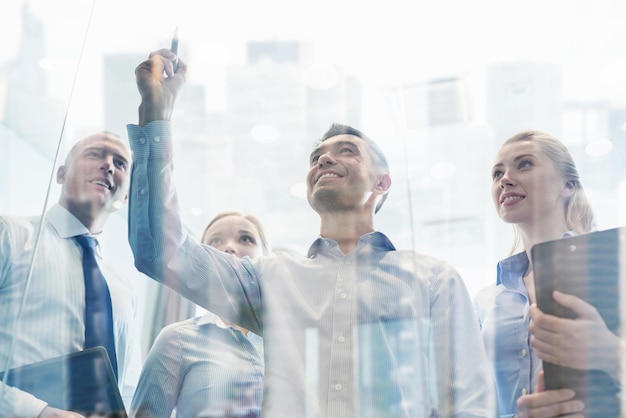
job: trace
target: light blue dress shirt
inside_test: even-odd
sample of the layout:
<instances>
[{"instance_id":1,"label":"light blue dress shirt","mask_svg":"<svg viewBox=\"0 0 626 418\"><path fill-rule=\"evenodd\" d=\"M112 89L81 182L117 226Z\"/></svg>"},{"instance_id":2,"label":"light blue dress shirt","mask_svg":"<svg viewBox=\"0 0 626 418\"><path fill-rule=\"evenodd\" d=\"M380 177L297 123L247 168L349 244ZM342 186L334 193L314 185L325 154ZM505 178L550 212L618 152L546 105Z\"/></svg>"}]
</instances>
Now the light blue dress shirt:
<instances>
[{"instance_id":1,"label":"light blue dress shirt","mask_svg":"<svg viewBox=\"0 0 626 418\"><path fill-rule=\"evenodd\" d=\"M224 253L189 238L181 222L177 198L172 178L172 143L169 122L157 121L143 126L127 125L134 158L129 207L129 239L138 269L207 309L262 336L265 344L265 383L262 412L264 417L346 418L353 417L491 417L496 413L492 379L474 311L464 283L456 271L444 261L409 251L397 251L384 234L376 231L362 236L353 252L344 255L334 240L319 238L312 244L307 257L299 258L280 252L253 260Z\"/></svg>"},{"instance_id":2,"label":"light blue dress shirt","mask_svg":"<svg viewBox=\"0 0 626 418\"><path fill-rule=\"evenodd\" d=\"M9 368L15 367L82 350L84 341L84 314L85 300L81 250L71 236L89 233L86 227L63 207L57 203L47 211L27 296L17 331L13 333L15 323L22 297L41 217L0 217L0 370L4 368L12 339L15 338L15 345ZM110 290L113 307L114 329L119 375L119 385L126 407L130 404L141 368L141 354L135 320L135 300L130 283L105 264L100 258L99 246L96 257ZM29 394L14 388L0 387L0 417L12 416L37 417L47 404Z\"/></svg>"},{"instance_id":3,"label":"light blue dress shirt","mask_svg":"<svg viewBox=\"0 0 626 418\"><path fill-rule=\"evenodd\" d=\"M263 385L263 362L262 339L250 331L247 336L241 331L224 323L211 312L203 316L193 318L166 326L158 335L146 358L131 408L131 417L160 418L169 418L175 408L177 418L239 416L252 418L260 416Z\"/></svg>"},{"instance_id":4,"label":"light blue dress shirt","mask_svg":"<svg viewBox=\"0 0 626 418\"><path fill-rule=\"evenodd\" d=\"M530 334L529 330L530 318L528 311L530 307L528 291L522 279L529 266L528 254L524 251L501 260L497 266L496 284L486 287L478 292L474 300L474 305L479 321L482 336L495 377L499 413L502 418L515 416L517 399L521 396L535 391L539 372L542 370L542 362L535 355L530 344ZM576 235L575 231L567 231L560 238L564 238Z\"/></svg>"},{"instance_id":5,"label":"light blue dress shirt","mask_svg":"<svg viewBox=\"0 0 626 418\"><path fill-rule=\"evenodd\" d=\"M475 298L475 308L477 313L486 350L494 371L500 417L512 417L516 412L516 402L520 396L533 392L536 386L538 373L542 368L541 360L536 357L530 344L529 322L529 296L522 277L530 264L525 251L499 261L497 268L497 285L493 285L479 291Z\"/></svg>"}]
</instances>

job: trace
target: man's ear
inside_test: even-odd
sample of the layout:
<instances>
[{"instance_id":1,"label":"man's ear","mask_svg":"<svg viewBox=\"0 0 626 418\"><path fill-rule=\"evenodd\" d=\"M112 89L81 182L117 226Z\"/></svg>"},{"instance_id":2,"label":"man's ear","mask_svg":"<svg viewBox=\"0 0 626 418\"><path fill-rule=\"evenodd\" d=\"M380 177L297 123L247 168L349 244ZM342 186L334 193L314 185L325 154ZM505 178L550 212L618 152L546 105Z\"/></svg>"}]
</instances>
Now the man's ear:
<instances>
[{"instance_id":1,"label":"man's ear","mask_svg":"<svg viewBox=\"0 0 626 418\"><path fill-rule=\"evenodd\" d=\"M379 211L386 200L387 199L389 190L391 186L391 178L388 173L384 173L378 180L378 181L374 188L374 193L377 197L378 202L376 205L374 212L375 214Z\"/></svg>"},{"instance_id":2,"label":"man's ear","mask_svg":"<svg viewBox=\"0 0 626 418\"><path fill-rule=\"evenodd\" d=\"M67 171L65 165L61 165L58 169L57 171L56 180L58 184L63 184L65 183L66 171Z\"/></svg>"},{"instance_id":3,"label":"man's ear","mask_svg":"<svg viewBox=\"0 0 626 418\"><path fill-rule=\"evenodd\" d=\"M379 179L375 187L375 192L376 190L379 194L383 194L387 192L390 188L392 183L390 175L387 173L383 173Z\"/></svg>"},{"instance_id":4,"label":"man's ear","mask_svg":"<svg viewBox=\"0 0 626 418\"><path fill-rule=\"evenodd\" d=\"M565 182L561 191L561 195L565 197L569 197L573 195L576 189L574 182L570 180Z\"/></svg>"}]
</instances>

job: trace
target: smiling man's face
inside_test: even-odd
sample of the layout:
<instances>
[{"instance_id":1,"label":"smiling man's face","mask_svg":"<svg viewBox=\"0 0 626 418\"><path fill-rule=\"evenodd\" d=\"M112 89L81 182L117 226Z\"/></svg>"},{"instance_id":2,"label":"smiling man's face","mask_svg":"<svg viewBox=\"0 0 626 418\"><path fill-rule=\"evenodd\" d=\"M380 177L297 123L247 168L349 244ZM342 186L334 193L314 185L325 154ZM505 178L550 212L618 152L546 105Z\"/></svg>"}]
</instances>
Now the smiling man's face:
<instances>
[{"instance_id":1,"label":"smiling man's face","mask_svg":"<svg viewBox=\"0 0 626 418\"><path fill-rule=\"evenodd\" d=\"M94 214L99 211L111 212L120 208L127 201L130 176L131 153L127 146L118 138L111 134L103 132L89 136L76 144L71 151L65 164L58 169L57 176L57 182L63 185L59 202L68 209L79 207L90 210Z\"/></svg>"},{"instance_id":2,"label":"smiling man's face","mask_svg":"<svg viewBox=\"0 0 626 418\"><path fill-rule=\"evenodd\" d=\"M342 211L354 209L361 207L369 200L376 185L380 170L374 162L365 142L360 138L353 135L343 134L329 138L321 143L311 154L310 161L310 167L307 177L307 197L311 206L318 212L338 210Z\"/></svg>"}]
</instances>

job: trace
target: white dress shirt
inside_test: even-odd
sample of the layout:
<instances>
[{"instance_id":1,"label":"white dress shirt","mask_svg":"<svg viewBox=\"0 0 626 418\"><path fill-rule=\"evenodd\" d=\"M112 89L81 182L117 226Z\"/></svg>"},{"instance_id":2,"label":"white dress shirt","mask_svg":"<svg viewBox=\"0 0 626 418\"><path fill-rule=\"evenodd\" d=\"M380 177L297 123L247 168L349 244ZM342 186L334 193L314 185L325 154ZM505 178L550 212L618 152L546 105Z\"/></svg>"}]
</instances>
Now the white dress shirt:
<instances>
[{"instance_id":1,"label":"white dress shirt","mask_svg":"<svg viewBox=\"0 0 626 418\"><path fill-rule=\"evenodd\" d=\"M133 156L129 213L129 239L138 269L221 317L261 335L265 346L265 383L262 413L264 417L346 418L353 417L492 417L495 413L493 381L470 298L459 274L446 262L410 251L397 251L384 234L375 232L362 236L353 252L344 255L334 240L319 238L312 244L307 257L298 258L281 252L252 260L224 253L188 237L180 219L177 197L172 181L173 156L169 122L157 121L143 126L127 125Z\"/></svg>"},{"instance_id":2,"label":"white dress shirt","mask_svg":"<svg viewBox=\"0 0 626 418\"><path fill-rule=\"evenodd\" d=\"M88 233L86 227L61 205L57 204L48 210L38 246L32 274L19 323L15 326L36 239L41 217L0 217L0 371L4 368L12 339L15 339L12 357L8 363L10 368L32 363L82 350L84 341L84 319L85 297L81 250L79 246L71 237ZM125 404L130 404L141 368L141 354L135 320L135 301L130 283L122 278L103 263L97 250L98 262L110 290L113 308L114 330L119 376L118 382ZM0 391L0 417L12 416L36 417L47 404L31 395L15 388L1 386Z\"/></svg>"}]
</instances>

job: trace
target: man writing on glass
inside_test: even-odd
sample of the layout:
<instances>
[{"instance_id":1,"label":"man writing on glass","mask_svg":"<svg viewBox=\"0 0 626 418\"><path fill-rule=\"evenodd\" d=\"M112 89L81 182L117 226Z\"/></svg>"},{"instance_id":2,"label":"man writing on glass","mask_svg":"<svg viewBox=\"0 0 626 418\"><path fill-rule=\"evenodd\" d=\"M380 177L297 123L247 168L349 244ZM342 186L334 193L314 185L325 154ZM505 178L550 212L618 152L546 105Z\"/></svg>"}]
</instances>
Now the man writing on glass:
<instances>
[{"instance_id":1,"label":"man writing on glass","mask_svg":"<svg viewBox=\"0 0 626 418\"><path fill-rule=\"evenodd\" d=\"M282 252L252 260L223 253L188 238L181 223L176 193L172 180L172 134L169 120L177 94L184 83L188 66L180 59L175 73L172 61L177 57L167 48L154 52L136 68L137 85L142 99L139 109L139 125L127 125L134 157L129 206L129 239L138 269L215 313L264 337L265 367L263 417L358 417L383 416L406 417L493 417L493 387L471 302L460 276L449 264L431 257L396 249L385 235L374 229L373 218L392 186L386 159L375 142L356 129L335 123L311 153L307 181L308 202L321 218L320 235L311 245L307 257L297 258Z\"/></svg>"}]
</instances>

